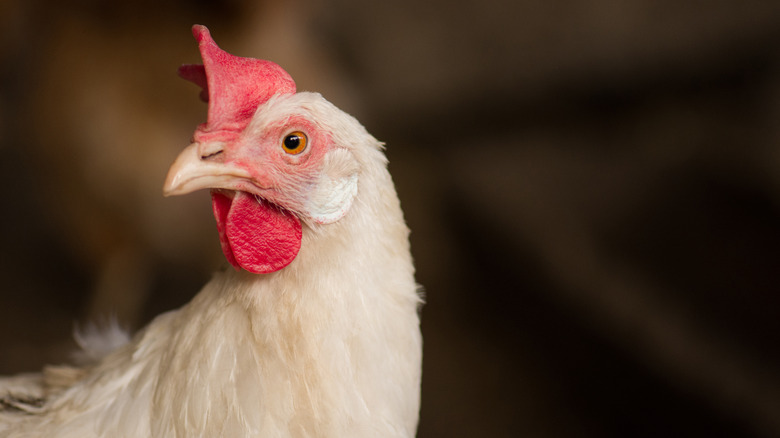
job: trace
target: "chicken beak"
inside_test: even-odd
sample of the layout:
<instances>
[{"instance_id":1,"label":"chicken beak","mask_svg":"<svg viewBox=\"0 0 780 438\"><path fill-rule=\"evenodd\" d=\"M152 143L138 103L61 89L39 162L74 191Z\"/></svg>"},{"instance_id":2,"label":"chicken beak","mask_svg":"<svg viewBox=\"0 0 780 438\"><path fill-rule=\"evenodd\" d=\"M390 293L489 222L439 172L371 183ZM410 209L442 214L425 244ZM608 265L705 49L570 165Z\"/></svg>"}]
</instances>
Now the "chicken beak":
<instances>
[{"instance_id":1,"label":"chicken beak","mask_svg":"<svg viewBox=\"0 0 780 438\"><path fill-rule=\"evenodd\" d=\"M237 180L244 180L250 178L249 173L239 168L206 157L202 157L201 152L203 145L194 142L182 151L169 170L163 189L164 196L183 195L202 189L210 188L224 188L229 189L234 188Z\"/></svg>"}]
</instances>

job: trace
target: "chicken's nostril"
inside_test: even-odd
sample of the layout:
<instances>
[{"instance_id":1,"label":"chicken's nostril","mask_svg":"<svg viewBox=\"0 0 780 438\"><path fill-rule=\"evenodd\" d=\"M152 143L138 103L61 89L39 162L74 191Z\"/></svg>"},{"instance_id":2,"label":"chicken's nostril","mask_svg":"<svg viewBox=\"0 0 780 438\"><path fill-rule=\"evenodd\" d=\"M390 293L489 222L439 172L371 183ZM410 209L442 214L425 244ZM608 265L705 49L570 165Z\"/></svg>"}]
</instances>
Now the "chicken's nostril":
<instances>
[{"instance_id":1,"label":"chicken's nostril","mask_svg":"<svg viewBox=\"0 0 780 438\"><path fill-rule=\"evenodd\" d=\"M204 160L208 160L213 158L221 154L222 154L223 151L222 150L218 150L218 151L211 153L207 155L201 155L201 159Z\"/></svg>"},{"instance_id":2,"label":"chicken's nostril","mask_svg":"<svg viewBox=\"0 0 780 438\"><path fill-rule=\"evenodd\" d=\"M221 142L204 142L199 144L198 148L198 152L201 160L212 160L221 155L224 149L224 144Z\"/></svg>"}]
</instances>

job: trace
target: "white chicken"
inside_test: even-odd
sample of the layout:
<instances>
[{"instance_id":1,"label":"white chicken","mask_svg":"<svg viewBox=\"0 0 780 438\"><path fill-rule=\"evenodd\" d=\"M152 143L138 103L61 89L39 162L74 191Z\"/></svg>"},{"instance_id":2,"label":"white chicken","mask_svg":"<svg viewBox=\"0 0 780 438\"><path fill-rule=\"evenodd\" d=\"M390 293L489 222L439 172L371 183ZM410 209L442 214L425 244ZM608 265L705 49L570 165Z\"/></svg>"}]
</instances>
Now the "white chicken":
<instances>
[{"instance_id":1,"label":"white chicken","mask_svg":"<svg viewBox=\"0 0 780 438\"><path fill-rule=\"evenodd\" d=\"M421 347L418 312L420 302L408 241L408 232L380 144L355 120L315 93L297 92L290 76L271 62L233 56L217 47L205 26L193 26L204 64L183 66L179 74L203 87L202 97L209 102L207 122L197 127L193 141L174 162L164 186L165 195L179 195L206 188L212 190L213 207L223 251L234 268L216 274L192 301L180 309L162 314L127 342L87 366L48 367L43 372L0 379L0 437L112 437L414 437L420 403ZM88 350L97 348L95 342L85 341Z\"/></svg>"}]
</instances>

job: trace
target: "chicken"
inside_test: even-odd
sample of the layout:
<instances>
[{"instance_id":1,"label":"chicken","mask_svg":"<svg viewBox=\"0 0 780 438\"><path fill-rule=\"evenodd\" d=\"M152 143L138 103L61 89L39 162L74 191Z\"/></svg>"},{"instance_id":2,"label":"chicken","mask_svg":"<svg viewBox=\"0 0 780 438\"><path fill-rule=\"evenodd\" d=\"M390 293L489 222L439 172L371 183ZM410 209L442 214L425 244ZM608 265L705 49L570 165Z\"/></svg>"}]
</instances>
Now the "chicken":
<instances>
[{"instance_id":1,"label":"chicken","mask_svg":"<svg viewBox=\"0 0 780 438\"><path fill-rule=\"evenodd\" d=\"M275 63L230 55L218 47L204 26L195 26L193 30L204 64L181 66L180 75L202 87L201 97L208 102L207 122L197 127L192 142L173 163L164 186L165 195L179 195L210 188L221 248L232 267L214 275L193 300L181 308L161 315L125 343L115 329L103 337L85 336L78 339L87 352L99 357L87 365L47 367L43 372L0 379L0 437L409 437L415 434L418 420L422 355L418 311L421 300L415 281L406 225L381 146L358 122L315 93L297 92L292 78Z\"/></svg>"}]
</instances>

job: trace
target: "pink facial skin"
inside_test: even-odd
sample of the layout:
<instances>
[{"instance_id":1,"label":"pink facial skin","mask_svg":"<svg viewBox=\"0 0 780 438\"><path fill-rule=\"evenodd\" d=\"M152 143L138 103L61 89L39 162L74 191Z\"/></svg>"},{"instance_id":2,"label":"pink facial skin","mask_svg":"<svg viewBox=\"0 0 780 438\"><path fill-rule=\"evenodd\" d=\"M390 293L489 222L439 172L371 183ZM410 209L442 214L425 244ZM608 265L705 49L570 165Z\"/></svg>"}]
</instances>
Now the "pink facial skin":
<instances>
[{"instance_id":1,"label":"pink facial skin","mask_svg":"<svg viewBox=\"0 0 780 438\"><path fill-rule=\"evenodd\" d=\"M215 158L231 166L242 169L249 173L253 188L247 187L248 191L253 191L261 196L295 211L302 211L308 186L314 184L319 177L324 157L332 146L330 138L324 130L317 127L302 116L295 116L285 120L283 124L276 124L255 130L250 126L240 137L225 145L222 157ZM297 131L302 132L308 137L306 149L297 155L287 153L282 147L283 139L289 134Z\"/></svg>"}]
</instances>

